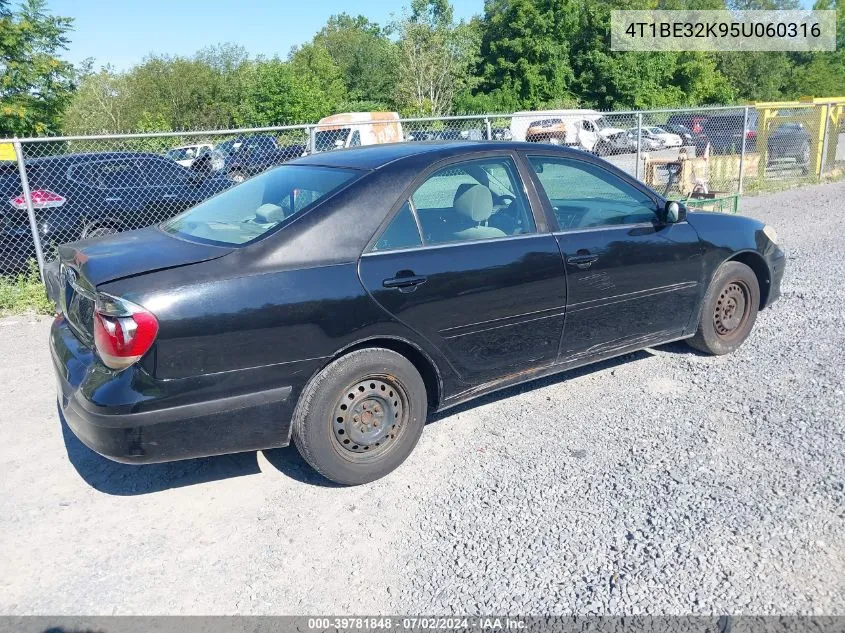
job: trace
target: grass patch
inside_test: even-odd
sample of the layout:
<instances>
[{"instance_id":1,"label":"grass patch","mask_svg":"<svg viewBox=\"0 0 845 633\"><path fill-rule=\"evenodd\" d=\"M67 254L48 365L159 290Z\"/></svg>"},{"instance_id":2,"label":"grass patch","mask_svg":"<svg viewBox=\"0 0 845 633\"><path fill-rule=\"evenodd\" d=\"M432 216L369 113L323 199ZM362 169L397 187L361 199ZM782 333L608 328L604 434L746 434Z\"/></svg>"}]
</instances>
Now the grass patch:
<instances>
[{"instance_id":1,"label":"grass patch","mask_svg":"<svg viewBox=\"0 0 845 633\"><path fill-rule=\"evenodd\" d=\"M53 303L47 298L46 289L41 281L37 266L34 262L30 262L28 271L20 273L15 277L0 276L0 316L30 312L41 314L53 314Z\"/></svg>"}]
</instances>

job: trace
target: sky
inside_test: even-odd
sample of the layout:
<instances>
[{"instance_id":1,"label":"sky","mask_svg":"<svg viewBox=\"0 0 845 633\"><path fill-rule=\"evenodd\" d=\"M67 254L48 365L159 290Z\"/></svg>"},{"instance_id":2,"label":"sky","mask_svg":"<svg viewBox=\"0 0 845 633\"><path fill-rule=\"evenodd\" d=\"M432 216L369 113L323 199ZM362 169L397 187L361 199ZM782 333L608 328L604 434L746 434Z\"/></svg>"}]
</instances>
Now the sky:
<instances>
[{"instance_id":1,"label":"sky","mask_svg":"<svg viewBox=\"0 0 845 633\"><path fill-rule=\"evenodd\" d=\"M250 54L286 57L291 47L309 41L331 15L344 12L354 15L361 14L382 25L391 20L391 14L399 15L403 6L410 2L365 0L47 0L51 14L75 18L74 30L70 35L71 43L62 57L75 64L89 57L95 58L97 66L109 64L122 71L139 62L150 52L189 56L205 46L226 42L230 42L244 46ZM483 12L483 0L452 0L456 19L467 18Z\"/></svg>"}]
</instances>

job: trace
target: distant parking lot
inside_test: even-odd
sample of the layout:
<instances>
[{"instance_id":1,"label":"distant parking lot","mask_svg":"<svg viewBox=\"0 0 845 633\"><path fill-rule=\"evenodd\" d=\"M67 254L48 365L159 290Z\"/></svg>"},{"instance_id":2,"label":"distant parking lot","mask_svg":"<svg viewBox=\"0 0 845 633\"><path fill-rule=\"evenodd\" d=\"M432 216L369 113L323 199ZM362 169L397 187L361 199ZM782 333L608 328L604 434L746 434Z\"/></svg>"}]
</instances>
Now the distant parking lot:
<instances>
[{"instance_id":1,"label":"distant parking lot","mask_svg":"<svg viewBox=\"0 0 845 633\"><path fill-rule=\"evenodd\" d=\"M0 611L8 614L459 613L664 613L845 614L845 356L845 212L845 182L744 199L741 211L776 226L789 256L781 300L761 314L750 341L732 356L707 358L677 343L510 390L442 416L429 424L417 449L398 471L375 483L351 489L333 487L306 466L293 448L139 467L115 464L87 450L63 427L56 409L54 378L47 345L48 318L14 317L0 320L0 440L0 532L4 535L0 560Z\"/></svg>"},{"instance_id":2,"label":"distant parking lot","mask_svg":"<svg viewBox=\"0 0 845 633\"><path fill-rule=\"evenodd\" d=\"M781 177L789 177L794 178L800 175L799 166L790 161L785 161L775 165L767 171L767 179L775 180ZM636 174L636 153L627 153L604 158L629 174ZM648 153L650 157L656 159L676 159L680 148L669 148ZM841 133L838 139L835 162L845 162L845 133Z\"/></svg>"}]
</instances>

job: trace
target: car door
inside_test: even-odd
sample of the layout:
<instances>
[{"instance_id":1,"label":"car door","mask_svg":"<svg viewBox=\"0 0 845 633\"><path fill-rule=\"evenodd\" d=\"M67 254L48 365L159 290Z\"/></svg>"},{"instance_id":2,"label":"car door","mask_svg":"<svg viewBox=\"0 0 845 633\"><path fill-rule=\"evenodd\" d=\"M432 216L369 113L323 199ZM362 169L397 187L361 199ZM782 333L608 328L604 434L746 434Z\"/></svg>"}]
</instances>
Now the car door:
<instances>
[{"instance_id":1,"label":"car door","mask_svg":"<svg viewBox=\"0 0 845 633\"><path fill-rule=\"evenodd\" d=\"M593 149L598 140L598 135L596 126L592 121L585 119L578 123L579 128L578 137L580 146L589 151Z\"/></svg>"},{"instance_id":2,"label":"car door","mask_svg":"<svg viewBox=\"0 0 845 633\"><path fill-rule=\"evenodd\" d=\"M406 199L396 202L394 214L360 259L360 277L369 294L387 311L443 352L465 383L476 385L553 363L557 357L566 299L566 283L558 246L535 202L532 207L515 158L509 154L496 153L477 159L442 164L422 178Z\"/></svg>"},{"instance_id":3,"label":"car door","mask_svg":"<svg viewBox=\"0 0 845 633\"><path fill-rule=\"evenodd\" d=\"M687 331L699 301L703 251L697 233L687 221L670 224L660 221L660 199L620 171L597 161L532 153L528 158L540 191L544 193L558 225L555 232L565 263L568 286L567 311L559 361L575 361L593 355L607 355L626 346L655 344L680 337Z\"/></svg>"}]
</instances>

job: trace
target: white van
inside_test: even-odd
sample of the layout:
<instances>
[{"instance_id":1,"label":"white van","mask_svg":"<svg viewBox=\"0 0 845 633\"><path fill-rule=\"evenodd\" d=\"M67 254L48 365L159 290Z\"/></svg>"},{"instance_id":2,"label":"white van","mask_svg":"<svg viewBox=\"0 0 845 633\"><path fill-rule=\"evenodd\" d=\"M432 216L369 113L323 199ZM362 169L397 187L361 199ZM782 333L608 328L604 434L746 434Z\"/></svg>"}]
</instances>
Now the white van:
<instances>
[{"instance_id":1,"label":"white van","mask_svg":"<svg viewBox=\"0 0 845 633\"><path fill-rule=\"evenodd\" d=\"M593 151L600 138L606 138L625 131L619 128L607 127L601 113L594 110L574 109L572 110L552 110L517 112L512 116L510 129L514 141L545 142L582 148L588 151Z\"/></svg>"},{"instance_id":2,"label":"white van","mask_svg":"<svg viewBox=\"0 0 845 633\"><path fill-rule=\"evenodd\" d=\"M309 140L308 152L320 152L343 148L398 142L404 140L402 128L398 113L394 112L355 112L337 114L325 117L319 121L315 129L313 138L315 147L311 149Z\"/></svg>"}]
</instances>

